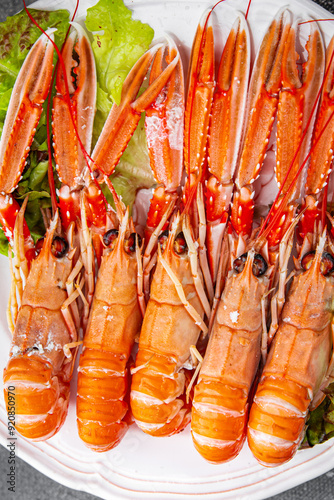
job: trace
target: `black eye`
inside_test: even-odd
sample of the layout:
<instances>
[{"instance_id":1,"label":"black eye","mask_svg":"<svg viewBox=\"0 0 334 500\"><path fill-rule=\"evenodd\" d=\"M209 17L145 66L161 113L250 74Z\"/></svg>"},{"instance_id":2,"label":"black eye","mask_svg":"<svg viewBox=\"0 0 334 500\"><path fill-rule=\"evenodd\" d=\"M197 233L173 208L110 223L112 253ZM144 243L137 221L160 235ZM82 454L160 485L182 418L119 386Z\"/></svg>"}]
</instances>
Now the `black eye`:
<instances>
[{"instance_id":1,"label":"black eye","mask_svg":"<svg viewBox=\"0 0 334 500\"><path fill-rule=\"evenodd\" d=\"M268 265L265 260L262 256L261 254L255 254L253 260L252 271L254 275L254 276L258 277L263 275L267 270L268 269ZM234 260L233 264L233 268L235 272L239 273L238 274L242 272L245 266L247 259L248 254L244 252L241 256Z\"/></svg>"},{"instance_id":2,"label":"black eye","mask_svg":"<svg viewBox=\"0 0 334 500\"><path fill-rule=\"evenodd\" d=\"M268 268L268 264L267 263L261 254L255 254L253 261L253 265L252 270L255 277L261 276L266 272Z\"/></svg>"},{"instance_id":3,"label":"black eye","mask_svg":"<svg viewBox=\"0 0 334 500\"><path fill-rule=\"evenodd\" d=\"M166 247L167 240L169 235L169 230L165 230L159 235L158 240L158 241L161 247L162 251L164 251Z\"/></svg>"},{"instance_id":4,"label":"black eye","mask_svg":"<svg viewBox=\"0 0 334 500\"><path fill-rule=\"evenodd\" d=\"M142 240L140 236L136 233L131 233L131 234L127 240L125 240L124 245L125 251L130 254L131 253L135 251L136 247L136 238L137 236L139 248L141 246Z\"/></svg>"},{"instance_id":5,"label":"black eye","mask_svg":"<svg viewBox=\"0 0 334 500\"><path fill-rule=\"evenodd\" d=\"M334 260L333 256L329 253L327 252L323 252L321 262L320 268L321 272L324 276L328 276L334 269ZM315 256L315 251L310 251L304 255L301 261L301 265L304 271L305 269L305 271L309 269L310 269L312 263Z\"/></svg>"},{"instance_id":6,"label":"black eye","mask_svg":"<svg viewBox=\"0 0 334 500\"><path fill-rule=\"evenodd\" d=\"M59 236L54 236L53 241L51 246L51 250L53 254L56 258L60 258L64 256L67 253L68 249L68 245L67 241L63 238Z\"/></svg>"},{"instance_id":7,"label":"black eye","mask_svg":"<svg viewBox=\"0 0 334 500\"><path fill-rule=\"evenodd\" d=\"M321 271L324 276L328 276L332 271L333 273L334 265L334 260L333 256L329 253L327 252L323 252L322 257L321 267Z\"/></svg>"},{"instance_id":8,"label":"black eye","mask_svg":"<svg viewBox=\"0 0 334 500\"><path fill-rule=\"evenodd\" d=\"M111 229L106 232L103 237L103 242L106 247L111 247L113 242L117 239L118 235L118 230L114 229Z\"/></svg>"},{"instance_id":9,"label":"black eye","mask_svg":"<svg viewBox=\"0 0 334 500\"><path fill-rule=\"evenodd\" d=\"M39 238L41 239L38 239L35 245L35 251L36 257L40 253L43 247L44 242L44 238Z\"/></svg>"},{"instance_id":10,"label":"black eye","mask_svg":"<svg viewBox=\"0 0 334 500\"><path fill-rule=\"evenodd\" d=\"M174 249L177 254L180 255L184 254L187 250L187 245L183 232L180 232L176 237L174 241Z\"/></svg>"},{"instance_id":11,"label":"black eye","mask_svg":"<svg viewBox=\"0 0 334 500\"><path fill-rule=\"evenodd\" d=\"M240 273L243 271L247 258L248 253L245 253L243 254L234 260L233 264L233 268L235 272Z\"/></svg>"}]
</instances>

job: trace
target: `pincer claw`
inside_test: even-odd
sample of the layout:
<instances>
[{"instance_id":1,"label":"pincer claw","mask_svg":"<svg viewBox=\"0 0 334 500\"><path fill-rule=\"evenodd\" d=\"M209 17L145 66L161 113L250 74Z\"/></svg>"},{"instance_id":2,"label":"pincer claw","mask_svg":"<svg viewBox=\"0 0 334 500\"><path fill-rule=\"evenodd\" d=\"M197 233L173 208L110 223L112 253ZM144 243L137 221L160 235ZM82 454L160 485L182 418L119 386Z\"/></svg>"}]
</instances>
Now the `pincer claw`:
<instances>
[{"instance_id":1,"label":"pincer claw","mask_svg":"<svg viewBox=\"0 0 334 500\"><path fill-rule=\"evenodd\" d=\"M247 206L243 206L243 198L240 194L245 187L252 195L254 181L258 176L264 160L278 105L278 94L281 87L281 67L284 48L290 28L290 15L286 9L281 9L277 14L268 29L263 39L254 64L249 89L249 99L247 105L247 115L244 126L245 133L242 142L242 147L235 179L236 188L234 198L231 217L233 226L237 234L250 235L252 227L254 205L251 195L247 196Z\"/></svg>"},{"instance_id":2,"label":"pincer claw","mask_svg":"<svg viewBox=\"0 0 334 500\"><path fill-rule=\"evenodd\" d=\"M79 133L80 140L86 152L90 152L95 109L96 93L96 73L94 57L87 34L79 24L72 22L74 30L69 36L62 50L63 63L58 69L56 83L57 93L53 102L53 126L55 158L58 175L64 185L69 186L71 191L78 189L83 182L83 172L86 166L86 161L76 132ZM74 130L74 121L78 131Z\"/></svg>"},{"instance_id":3,"label":"pincer claw","mask_svg":"<svg viewBox=\"0 0 334 500\"><path fill-rule=\"evenodd\" d=\"M53 65L53 46L50 40L55 29L50 29L38 39L30 51L23 64L13 89L0 142L0 193L10 193L15 189L23 171L26 160L42 110L42 105L48 93L51 80Z\"/></svg>"},{"instance_id":4,"label":"pincer claw","mask_svg":"<svg viewBox=\"0 0 334 500\"><path fill-rule=\"evenodd\" d=\"M55 29L49 29L45 34L41 35L30 50L22 66L13 89L0 141L0 221L8 240L13 244L13 239L15 220L19 210L19 204L12 198L11 194L16 188L21 177L43 108L41 108L50 88L53 65L53 47L52 42ZM30 254L29 261L32 257L34 244L28 228L25 223L24 228L26 255Z\"/></svg>"},{"instance_id":5,"label":"pincer claw","mask_svg":"<svg viewBox=\"0 0 334 500\"><path fill-rule=\"evenodd\" d=\"M165 49L162 44L157 44L145 53L137 62L131 70L124 82L122 92L120 105L114 104L110 112L101 134L92 155L93 159L92 170L98 169L109 176L113 171L126 147L139 122L141 116L141 112L147 109L157 97L167 82L175 68L178 61L178 56L175 56L173 60L158 77L157 77L140 97L136 99L137 95L152 62L157 53Z\"/></svg>"}]
</instances>

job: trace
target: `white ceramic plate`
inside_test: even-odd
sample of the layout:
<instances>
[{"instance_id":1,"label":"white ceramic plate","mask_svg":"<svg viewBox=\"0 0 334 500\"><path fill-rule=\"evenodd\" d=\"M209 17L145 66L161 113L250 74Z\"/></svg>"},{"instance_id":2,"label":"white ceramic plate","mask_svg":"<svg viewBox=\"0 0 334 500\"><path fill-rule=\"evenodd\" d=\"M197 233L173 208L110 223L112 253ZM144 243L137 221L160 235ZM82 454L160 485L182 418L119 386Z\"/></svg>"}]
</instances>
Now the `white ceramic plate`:
<instances>
[{"instance_id":1,"label":"white ceramic plate","mask_svg":"<svg viewBox=\"0 0 334 500\"><path fill-rule=\"evenodd\" d=\"M288 464L272 469L264 468L257 463L246 446L235 460L225 465L211 465L205 462L193 447L189 429L171 438L153 438L143 433L134 425L117 448L104 454L97 454L87 449L80 440L76 432L75 399L76 380L73 380L69 413L65 424L59 433L47 442L35 443L20 437L17 442L18 455L49 477L71 488L83 490L103 498L152 499L195 497L199 499L260 499L276 494L320 475L331 469L334 462L334 440L314 448L300 451ZM182 56L186 67L197 23L204 9L212 4L206 1L179 0L175 1L136 0L125 2L134 12L135 17L150 24L155 30L157 39L165 32L173 34L179 41ZM308 0L253 0L248 17L255 49L260 42L269 23L279 8L287 4L295 13L308 14L316 18L333 17L325 10ZM0 362L1 373L7 362L11 338L7 327L5 314L10 282L7 259L0 255L0 266L2 281L0 289L0 335L1 339ZM235 16L235 8L245 12L249 0L227 0L217 10L218 19L224 19L226 33L230 27ZM53 9L74 7L74 0L42 0L36 3L36 7ZM0 442L5 446L8 437L7 420L3 399L1 396L0 409ZM325 22L320 25L326 42L334 31L333 23ZM81 0L78 18L84 19L86 8L94 4L94 0Z\"/></svg>"}]
</instances>

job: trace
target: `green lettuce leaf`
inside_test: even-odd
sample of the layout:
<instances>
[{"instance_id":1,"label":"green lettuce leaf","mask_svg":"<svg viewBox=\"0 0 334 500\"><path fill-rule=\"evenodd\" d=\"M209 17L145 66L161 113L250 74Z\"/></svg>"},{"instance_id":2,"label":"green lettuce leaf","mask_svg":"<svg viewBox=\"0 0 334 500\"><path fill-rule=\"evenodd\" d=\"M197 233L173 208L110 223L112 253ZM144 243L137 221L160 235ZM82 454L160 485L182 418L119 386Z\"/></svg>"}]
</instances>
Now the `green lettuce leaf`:
<instances>
[{"instance_id":1,"label":"green lettuce leaf","mask_svg":"<svg viewBox=\"0 0 334 500\"><path fill-rule=\"evenodd\" d=\"M22 11L12 17L8 17L6 21L0 24L0 93L1 111L6 110L9 102L8 90L11 92L20 69L30 49L42 33L31 21L25 11ZM59 47L63 42L68 27L69 13L64 10L60 10L51 12L29 9L30 13L44 30L48 28L57 28L55 35L55 41Z\"/></svg>"},{"instance_id":2,"label":"green lettuce leaf","mask_svg":"<svg viewBox=\"0 0 334 500\"><path fill-rule=\"evenodd\" d=\"M150 166L150 162L147 147L146 136L144 124L144 114L139 123L135 133L131 139L127 148L123 154L119 163L115 168L115 172L111 177L112 182L117 192L122 198L123 202L131 208L136 196L137 190L144 188L150 188L156 183Z\"/></svg>"},{"instance_id":3,"label":"green lettuce leaf","mask_svg":"<svg viewBox=\"0 0 334 500\"><path fill-rule=\"evenodd\" d=\"M319 406L310 412L308 420L306 433L303 444L303 447L312 446L323 442L334 437L334 383L331 383L324 391L326 397Z\"/></svg>"},{"instance_id":4,"label":"green lettuce leaf","mask_svg":"<svg viewBox=\"0 0 334 500\"><path fill-rule=\"evenodd\" d=\"M93 50L95 55L97 68L97 110L94 125L94 132L93 143L97 141L113 103L119 104L121 96L122 85L128 73L137 60L147 51L154 36L154 31L150 26L132 18L132 13L124 4L122 0L100 0L95 6L87 10L86 26L93 34ZM123 202L131 207L133 203L138 189L151 187L155 182L150 167L144 123L142 119L119 163L111 179L117 192L122 198ZM106 197L110 200L110 195L105 188Z\"/></svg>"},{"instance_id":5,"label":"green lettuce leaf","mask_svg":"<svg viewBox=\"0 0 334 500\"><path fill-rule=\"evenodd\" d=\"M0 253L7 256L8 254L8 241L2 229L0 224Z\"/></svg>"},{"instance_id":6,"label":"green lettuce leaf","mask_svg":"<svg viewBox=\"0 0 334 500\"><path fill-rule=\"evenodd\" d=\"M0 23L0 134L2 130L13 87L21 67L30 49L41 34L40 30L32 23L24 10ZM27 161L27 167L19 184L13 195L20 203L29 193L29 200L26 212L26 219L30 230L35 240L44 235L45 229L40 208L45 208L51 206L50 193L47 178L47 153L46 106L44 102L44 109L35 134L33 143ZM69 14L66 10L50 11L29 10L33 17L44 30L48 28L56 28L57 30L54 35L56 44L61 47L65 38L69 20ZM0 230L0 253L7 254L8 241Z\"/></svg>"},{"instance_id":7,"label":"green lettuce leaf","mask_svg":"<svg viewBox=\"0 0 334 500\"><path fill-rule=\"evenodd\" d=\"M105 119L113 102L120 103L122 85L129 71L142 54L148 49L154 35L153 29L148 25L132 19L132 12L124 4L122 0L100 0L96 5L88 9L85 23L88 30L93 33L93 41L92 45L96 61L98 85L98 92L97 109L103 113L107 111Z\"/></svg>"}]
</instances>

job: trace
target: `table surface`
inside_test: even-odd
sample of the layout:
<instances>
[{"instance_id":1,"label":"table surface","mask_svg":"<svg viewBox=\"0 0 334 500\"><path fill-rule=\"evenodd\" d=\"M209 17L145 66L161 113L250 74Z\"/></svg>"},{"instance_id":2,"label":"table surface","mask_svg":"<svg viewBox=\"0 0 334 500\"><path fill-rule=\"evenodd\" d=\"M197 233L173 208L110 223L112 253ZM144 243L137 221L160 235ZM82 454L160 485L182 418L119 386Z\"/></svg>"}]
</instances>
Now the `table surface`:
<instances>
[{"instance_id":1,"label":"table surface","mask_svg":"<svg viewBox=\"0 0 334 500\"><path fill-rule=\"evenodd\" d=\"M16 493L13 494L7 491L6 479L7 467L8 450L0 446L0 497L5 500L15 498L22 500L48 500L56 498L60 500L98 500L96 497L86 493L67 488L45 476L25 462L17 458L17 478ZM321 476L285 492L270 498L274 500L334 500L334 468L332 470ZM5 20L7 16L12 15L16 12L22 9L23 4L22 0L0 0L0 22ZM316 2L334 14L334 0L316 0ZM27 5L31 4L33 0L26 0Z\"/></svg>"}]
</instances>

